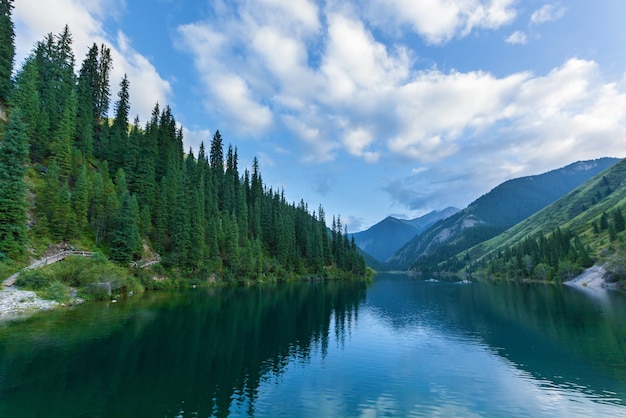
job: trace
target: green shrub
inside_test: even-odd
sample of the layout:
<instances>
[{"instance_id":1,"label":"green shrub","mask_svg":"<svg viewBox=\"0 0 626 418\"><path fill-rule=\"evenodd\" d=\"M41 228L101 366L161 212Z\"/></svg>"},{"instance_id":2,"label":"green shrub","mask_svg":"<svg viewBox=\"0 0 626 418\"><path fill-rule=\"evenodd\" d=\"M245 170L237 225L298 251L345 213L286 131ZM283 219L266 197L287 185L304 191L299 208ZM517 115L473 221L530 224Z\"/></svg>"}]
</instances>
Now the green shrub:
<instances>
[{"instance_id":1,"label":"green shrub","mask_svg":"<svg viewBox=\"0 0 626 418\"><path fill-rule=\"evenodd\" d=\"M69 294L69 290L67 286L60 282L55 280L48 285L45 289L41 290L38 294L41 298L49 300L53 300L62 303L68 302L70 298Z\"/></svg>"},{"instance_id":2,"label":"green shrub","mask_svg":"<svg viewBox=\"0 0 626 418\"><path fill-rule=\"evenodd\" d=\"M45 288L50 285L53 280L52 279L48 272L40 269L35 269L31 270L26 270L21 273L16 282L17 287L23 287L27 289L36 290L40 290Z\"/></svg>"}]
</instances>

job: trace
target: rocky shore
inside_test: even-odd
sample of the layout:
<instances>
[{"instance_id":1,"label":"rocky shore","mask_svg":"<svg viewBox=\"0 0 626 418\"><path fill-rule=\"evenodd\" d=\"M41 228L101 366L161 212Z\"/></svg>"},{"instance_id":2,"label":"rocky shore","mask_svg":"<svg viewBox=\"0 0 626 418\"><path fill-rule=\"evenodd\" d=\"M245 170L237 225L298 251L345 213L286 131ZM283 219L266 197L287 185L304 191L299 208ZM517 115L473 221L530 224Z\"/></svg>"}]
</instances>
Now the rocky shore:
<instances>
[{"instance_id":1,"label":"rocky shore","mask_svg":"<svg viewBox=\"0 0 626 418\"><path fill-rule=\"evenodd\" d=\"M53 309L59 305L59 303L55 301L45 300L40 298L32 291L20 290L13 287L3 287L0 291L0 320L15 318L41 310Z\"/></svg>"}]
</instances>

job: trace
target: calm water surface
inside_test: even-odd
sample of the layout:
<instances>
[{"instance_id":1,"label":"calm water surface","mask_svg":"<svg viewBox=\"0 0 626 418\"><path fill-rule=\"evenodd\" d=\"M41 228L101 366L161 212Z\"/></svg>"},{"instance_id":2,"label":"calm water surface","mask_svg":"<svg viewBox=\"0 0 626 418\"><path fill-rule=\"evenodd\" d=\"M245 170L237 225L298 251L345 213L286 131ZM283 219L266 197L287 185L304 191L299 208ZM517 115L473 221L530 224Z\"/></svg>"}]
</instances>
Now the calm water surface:
<instances>
[{"instance_id":1,"label":"calm water surface","mask_svg":"<svg viewBox=\"0 0 626 418\"><path fill-rule=\"evenodd\" d=\"M220 289L151 293L115 303L92 303L70 310L43 313L27 319L0 323L0 417L175 417L240 416L288 417L471 416L503 417L516 416L626 416L626 296L613 294L586 295L575 289L560 286L429 283L398 275L379 275L373 284L331 282L264 286L236 289Z\"/></svg>"}]
</instances>

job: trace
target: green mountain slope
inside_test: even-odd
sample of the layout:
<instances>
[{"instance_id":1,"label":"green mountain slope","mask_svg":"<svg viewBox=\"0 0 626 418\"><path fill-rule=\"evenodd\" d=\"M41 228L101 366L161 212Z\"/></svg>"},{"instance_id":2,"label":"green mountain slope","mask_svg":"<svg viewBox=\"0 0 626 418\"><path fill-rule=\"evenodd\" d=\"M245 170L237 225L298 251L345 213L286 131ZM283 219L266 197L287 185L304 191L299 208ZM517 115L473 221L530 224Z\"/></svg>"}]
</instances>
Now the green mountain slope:
<instances>
[{"instance_id":1,"label":"green mountain slope","mask_svg":"<svg viewBox=\"0 0 626 418\"><path fill-rule=\"evenodd\" d=\"M411 269L424 272L439 270L439 264L472 247L497 235L533 214L620 160L613 158L603 158L597 160L574 163L562 168L539 175L524 177L507 181L498 186L472 203L468 207L454 215L436 224L408 243L389 259L387 264L389 269Z\"/></svg>"},{"instance_id":2,"label":"green mountain slope","mask_svg":"<svg viewBox=\"0 0 626 418\"><path fill-rule=\"evenodd\" d=\"M626 159L612 166L583 184L565 196L523 221L495 237L476 246L467 252L472 260L479 260L488 254L495 253L521 242L525 237L548 233L557 228L568 229L581 236L585 245L589 245L592 251L597 255L599 251L607 246L606 237L593 233L593 223L599 224L602 213L610 213L618 208L623 209L626 205Z\"/></svg>"}]
</instances>

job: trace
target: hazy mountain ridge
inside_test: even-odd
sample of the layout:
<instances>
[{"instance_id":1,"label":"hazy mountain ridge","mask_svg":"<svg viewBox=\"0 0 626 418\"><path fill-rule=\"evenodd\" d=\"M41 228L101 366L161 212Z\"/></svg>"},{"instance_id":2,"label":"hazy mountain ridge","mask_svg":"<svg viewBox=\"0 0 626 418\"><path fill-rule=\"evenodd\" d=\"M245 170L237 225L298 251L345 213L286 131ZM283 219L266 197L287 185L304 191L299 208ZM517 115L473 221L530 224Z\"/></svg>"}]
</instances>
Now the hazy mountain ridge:
<instances>
[{"instance_id":1,"label":"hazy mountain ridge","mask_svg":"<svg viewBox=\"0 0 626 418\"><path fill-rule=\"evenodd\" d=\"M618 158L602 158L595 160L576 162L564 167L541 174L506 181L479 198L457 214L436 223L427 230L407 243L387 260L387 267L392 270L413 268L419 270L432 267L472 247L497 235L530 216L574 189L578 186L617 162Z\"/></svg>"},{"instance_id":2,"label":"hazy mountain ridge","mask_svg":"<svg viewBox=\"0 0 626 418\"><path fill-rule=\"evenodd\" d=\"M440 211L433 211L427 214L417 218L406 220L400 219L390 216L364 231L352 234L356 243L359 248L380 262L385 261L407 242L427 229L439 220L444 219L459 211L457 208L449 207Z\"/></svg>"}]
</instances>

